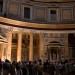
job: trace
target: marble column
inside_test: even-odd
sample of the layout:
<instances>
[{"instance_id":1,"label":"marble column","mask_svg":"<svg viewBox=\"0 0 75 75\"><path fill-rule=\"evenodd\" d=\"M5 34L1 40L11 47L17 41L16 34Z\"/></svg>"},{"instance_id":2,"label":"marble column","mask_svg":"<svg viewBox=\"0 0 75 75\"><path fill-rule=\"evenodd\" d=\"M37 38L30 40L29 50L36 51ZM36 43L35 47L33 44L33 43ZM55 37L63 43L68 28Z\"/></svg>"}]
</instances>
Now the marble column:
<instances>
[{"instance_id":1,"label":"marble column","mask_svg":"<svg viewBox=\"0 0 75 75\"><path fill-rule=\"evenodd\" d=\"M44 38L43 40L43 34L41 33L38 35L40 36L39 40L40 38L39 50L40 59L43 60L44 55L43 57L44 54L43 53L44 48L43 50L44 46L44 40L43 42Z\"/></svg>"},{"instance_id":2,"label":"marble column","mask_svg":"<svg viewBox=\"0 0 75 75\"><path fill-rule=\"evenodd\" d=\"M12 32L10 32L12 31L8 32L8 42L7 51L7 55L6 56L9 61L11 61L11 53L12 41Z\"/></svg>"},{"instance_id":3,"label":"marble column","mask_svg":"<svg viewBox=\"0 0 75 75\"><path fill-rule=\"evenodd\" d=\"M20 31L18 34L18 42L17 55L17 62L20 61L21 61L22 48L22 33Z\"/></svg>"},{"instance_id":4,"label":"marble column","mask_svg":"<svg viewBox=\"0 0 75 75\"><path fill-rule=\"evenodd\" d=\"M30 41L29 52L29 61L33 61L33 33L30 33Z\"/></svg>"}]
</instances>

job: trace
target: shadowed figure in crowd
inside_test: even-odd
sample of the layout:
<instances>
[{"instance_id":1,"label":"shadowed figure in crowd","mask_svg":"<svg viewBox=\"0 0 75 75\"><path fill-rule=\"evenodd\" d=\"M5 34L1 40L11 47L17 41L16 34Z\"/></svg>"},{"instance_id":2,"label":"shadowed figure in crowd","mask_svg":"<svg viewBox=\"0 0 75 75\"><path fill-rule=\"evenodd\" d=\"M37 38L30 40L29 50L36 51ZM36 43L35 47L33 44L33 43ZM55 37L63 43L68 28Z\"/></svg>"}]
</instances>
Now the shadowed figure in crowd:
<instances>
[{"instance_id":1,"label":"shadowed figure in crowd","mask_svg":"<svg viewBox=\"0 0 75 75\"><path fill-rule=\"evenodd\" d=\"M10 61L6 59L4 63L3 64L3 75L8 75L10 73L11 65Z\"/></svg>"},{"instance_id":2,"label":"shadowed figure in crowd","mask_svg":"<svg viewBox=\"0 0 75 75\"><path fill-rule=\"evenodd\" d=\"M31 61L29 61L28 66L28 71L29 71L28 75L33 75L33 66Z\"/></svg>"},{"instance_id":3,"label":"shadowed figure in crowd","mask_svg":"<svg viewBox=\"0 0 75 75\"><path fill-rule=\"evenodd\" d=\"M16 64L16 75L21 75L21 65L20 64L22 63L18 62Z\"/></svg>"},{"instance_id":4,"label":"shadowed figure in crowd","mask_svg":"<svg viewBox=\"0 0 75 75\"><path fill-rule=\"evenodd\" d=\"M22 72L22 75L28 75L27 63L26 62L22 62L21 68Z\"/></svg>"},{"instance_id":5,"label":"shadowed figure in crowd","mask_svg":"<svg viewBox=\"0 0 75 75\"><path fill-rule=\"evenodd\" d=\"M16 75L16 68L15 70L16 66L16 62L14 60L11 65L10 75L11 74L12 75Z\"/></svg>"},{"instance_id":6,"label":"shadowed figure in crowd","mask_svg":"<svg viewBox=\"0 0 75 75\"><path fill-rule=\"evenodd\" d=\"M50 64L48 60L47 59L45 63L44 61L43 68L45 75L48 75L49 67Z\"/></svg>"},{"instance_id":7,"label":"shadowed figure in crowd","mask_svg":"<svg viewBox=\"0 0 75 75\"><path fill-rule=\"evenodd\" d=\"M27 62L23 61L24 62L17 62L13 61L12 63L8 60L6 58L5 62L2 62L0 58L0 75L75 75L75 63L67 62L63 61L65 62L50 62L47 60L44 62L36 60L38 61L36 61L30 62L32 61Z\"/></svg>"}]
</instances>

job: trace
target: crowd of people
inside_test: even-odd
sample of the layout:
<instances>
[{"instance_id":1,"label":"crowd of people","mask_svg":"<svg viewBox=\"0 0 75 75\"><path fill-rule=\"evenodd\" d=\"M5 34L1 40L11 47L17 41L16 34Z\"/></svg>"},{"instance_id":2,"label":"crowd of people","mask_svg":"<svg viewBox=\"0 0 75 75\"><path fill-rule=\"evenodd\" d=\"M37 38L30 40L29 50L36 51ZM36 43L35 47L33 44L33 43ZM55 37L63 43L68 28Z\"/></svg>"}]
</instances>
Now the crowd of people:
<instances>
[{"instance_id":1,"label":"crowd of people","mask_svg":"<svg viewBox=\"0 0 75 75\"><path fill-rule=\"evenodd\" d=\"M5 61L1 61L1 58L0 60L0 75L75 75L75 69L72 70L73 67L71 66L75 66L74 63L69 63L67 60L63 62L62 61L60 62L53 62L55 63L51 62L50 62L47 60L43 62L42 60L34 61L33 62L31 61L25 62L27 61L17 62L13 61L12 63L8 60L6 59Z\"/></svg>"}]
</instances>

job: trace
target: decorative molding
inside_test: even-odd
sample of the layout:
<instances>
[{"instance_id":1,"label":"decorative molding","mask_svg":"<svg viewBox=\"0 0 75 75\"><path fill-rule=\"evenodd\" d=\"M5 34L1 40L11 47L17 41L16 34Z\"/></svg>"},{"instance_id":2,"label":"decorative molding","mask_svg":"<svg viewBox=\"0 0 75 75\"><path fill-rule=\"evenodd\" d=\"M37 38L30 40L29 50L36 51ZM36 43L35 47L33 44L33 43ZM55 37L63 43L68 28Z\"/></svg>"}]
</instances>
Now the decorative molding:
<instances>
[{"instance_id":1,"label":"decorative molding","mask_svg":"<svg viewBox=\"0 0 75 75\"><path fill-rule=\"evenodd\" d=\"M29 32L40 33L75 33L75 29L74 28L75 28L75 24L42 24L34 23L24 22L13 20L0 17L0 27L5 28L10 30L8 31L19 31L20 30L24 32L28 32L31 33ZM69 29L71 29L72 27L72 30ZM30 29L30 27L31 27L31 28ZM22 30L22 28L23 28L23 29ZM45 28L45 29L44 30L44 28ZM67 29L66 30L66 28L67 28ZM58 31L58 29L59 29L59 30Z\"/></svg>"},{"instance_id":2,"label":"decorative molding","mask_svg":"<svg viewBox=\"0 0 75 75\"><path fill-rule=\"evenodd\" d=\"M9 16L11 14L18 16L19 10L19 3L17 3L13 1L9 1L8 8L8 12ZM14 14L14 12L15 12L15 13Z\"/></svg>"}]
</instances>

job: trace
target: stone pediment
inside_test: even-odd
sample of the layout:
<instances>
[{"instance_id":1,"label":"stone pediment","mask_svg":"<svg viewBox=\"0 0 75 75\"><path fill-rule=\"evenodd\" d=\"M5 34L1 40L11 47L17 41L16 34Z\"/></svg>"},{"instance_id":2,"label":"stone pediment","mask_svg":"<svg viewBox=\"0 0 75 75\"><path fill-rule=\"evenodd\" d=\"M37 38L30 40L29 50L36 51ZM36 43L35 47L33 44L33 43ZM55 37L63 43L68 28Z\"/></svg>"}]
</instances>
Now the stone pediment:
<instances>
[{"instance_id":1,"label":"stone pediment","mask_svg":"<svg viewBox=\"0 0 75 75\"><path fill-rule=\"evenodd\" d=\"M61 46L61 43L56 41L53 41L48 44L51 45Z\"/></svg>"}]
</instances>

